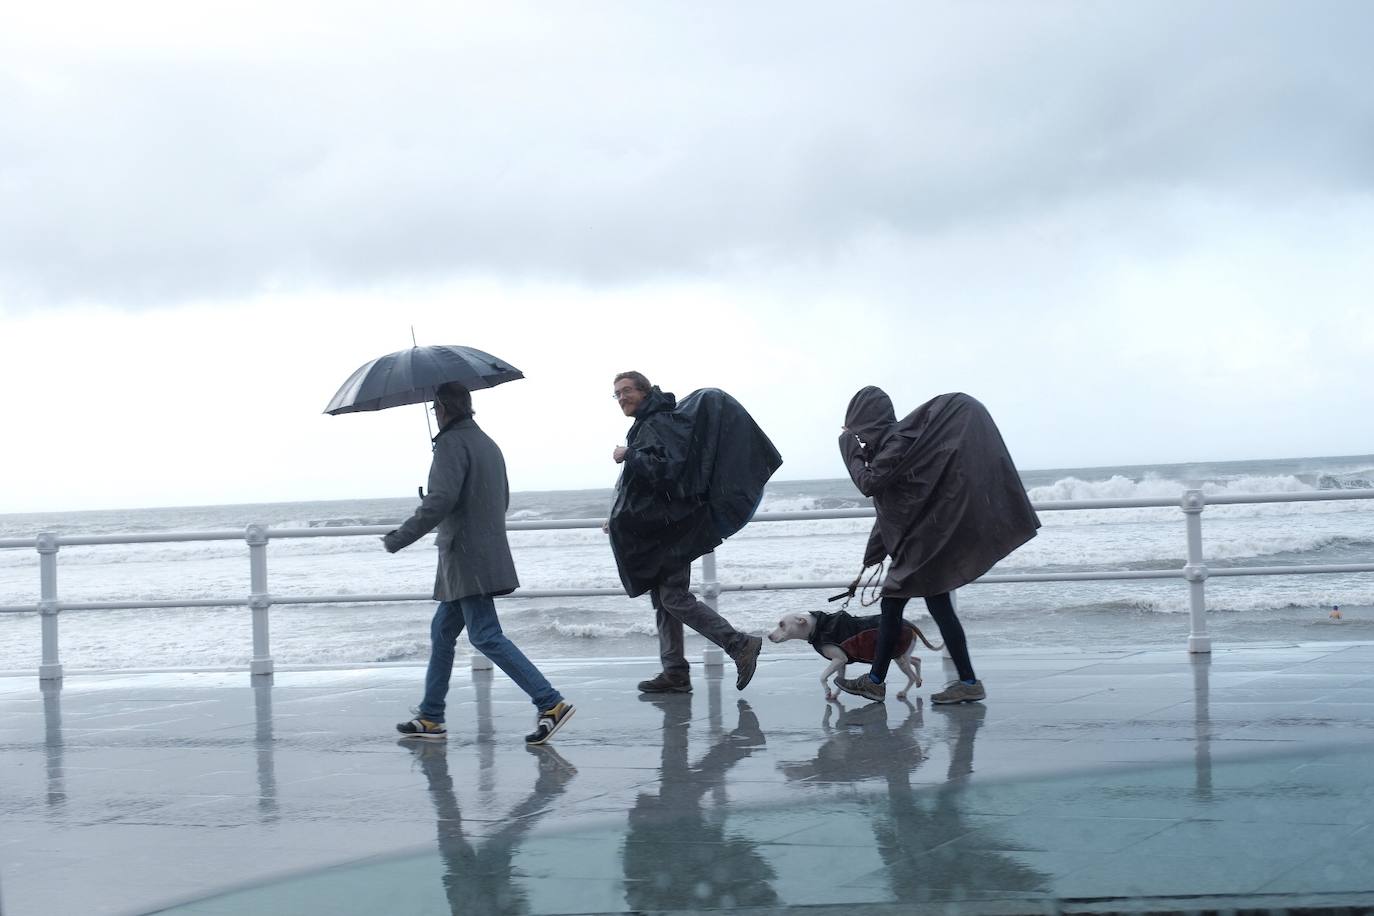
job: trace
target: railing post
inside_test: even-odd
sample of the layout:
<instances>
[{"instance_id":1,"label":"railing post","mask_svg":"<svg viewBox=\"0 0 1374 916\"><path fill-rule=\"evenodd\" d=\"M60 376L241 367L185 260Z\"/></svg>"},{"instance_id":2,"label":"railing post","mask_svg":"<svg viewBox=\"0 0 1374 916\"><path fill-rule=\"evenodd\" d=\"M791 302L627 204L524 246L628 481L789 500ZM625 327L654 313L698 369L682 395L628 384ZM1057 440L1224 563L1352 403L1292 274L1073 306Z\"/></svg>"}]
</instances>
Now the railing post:
<instances>
[{"instance_id":1,"label":"railing post","mask_svg":"<svg viewBox=\"0 0 1374 916\"><path fill-rule=\"evenodd\" d=\"M715 552L711 551L702 556L702 601L713 610L718 610L720 589L717 577ZM723 666L724 654L722 650L713 646L708 646L703 652L703 664L709 668Z\"/></svg>"},{"instance_id":2,"label":"railing post","mask_svg":"<svg viewBox=\"0 0 1374 916\"><path fill-rule=\"evenodd\" d=\"M718 597L720 593L719 585L717 578L715 552L711 551L702 556L702 601L714 610L718 611Z\"/></svg>"},{"instance_id":3,"label":"railing post","mask_svg":"<svg viewBox=\"0 0 1374 916\"><path fill-rule=\"evenodd\" d=\"M1187 563L1183 569L1184 578L1189 584L1190 618L1190 632L1187 650L1191 653L1211 653L1211 641L1206 632L1206 620L1205 581L1208 576L1208 567L1203 563L1202 548L1201 515L1205 506L1205 496L1200 489L1189 489L1184 491L1180 504L1185 516L1187 535Z\"/></svg>"},{"instance_id":4,"label":"railing post","mask_svg":"<svg viewBox=\"0 0 1374 916\"><path fill-rule=\"evenodd\" d=\"M270 652L269 611L272 602L267 586L267 546L269 538L268 529L260 525L249 525L244 533L250 555L250 591L248 603L252 613L253 645L253 656L250 663L250 676L273 674L274 667Z\"/></svg>"},{"instance_id":5,"label":"railing post","mask_svg":"<svg viewBox=\"0 0 1374 916\"><path fill-rule=\"evenodd\" d=\"M40 600L37 607L41 621L41 662L39 668L39 680L60 680L64 675L59 659L58 619L59 607L57 592L57 555L59 548L56 535L44 532L37 537L37 549L40 560Z\"/></svg>"}]
</instances>

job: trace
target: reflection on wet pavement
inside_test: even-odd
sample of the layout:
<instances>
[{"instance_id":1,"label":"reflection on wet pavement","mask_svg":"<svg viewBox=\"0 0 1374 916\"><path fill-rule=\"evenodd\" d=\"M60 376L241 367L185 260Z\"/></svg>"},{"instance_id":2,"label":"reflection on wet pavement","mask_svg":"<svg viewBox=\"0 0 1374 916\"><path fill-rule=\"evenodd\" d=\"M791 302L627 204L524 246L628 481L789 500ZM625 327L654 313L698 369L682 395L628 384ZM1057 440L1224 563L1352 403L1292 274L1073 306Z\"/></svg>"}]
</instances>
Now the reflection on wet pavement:
<instances>
[{"instance_id":1,"label":"reflection on wet pavement","mask_svg":"<svg viewBox=\"0 0 1374 916\"><path fill-rule=\"evenodd\" d=\"M82 676L42 688L31 678L0 678L0 911L7 914L230 913L561 913L832 906L892 912L1042 912L1136 897L1181 910L1188 901L1328 905L1374 901L1374 647L1326 645L1225 651L1192 660L1179 652L985 654L979 662L990 692L987 704L929 708L924 698L884 704L825 703L811 694L816 664L802 653L766 655L745 694L708 669L695 694L640 698L633 684L656 669L650 661L547 662L580 712L554 746L526 749L529 704L503 676L481 671L456 679L448 742L396 740L391 728L415 699L418 668L285 672L266 678L220 673Z\"/></svg>"},{"instance_id":2,"label":"reflection on wet pavement","mask_svg":"<svg viewBox=\"0 0 1374 916\"><path fill-rule=\"evenodd\" d=\"M630 910L693 909L707 910L777 904L778 898L772 884L775 874L753 840L728 831L728 807L720 806L708 811L703 804L707 795L724 791L729 770L767 743L756 716L746 701L738 700L738 724L730 733L709 727L711 746L694 764L690 763L688 732L691 720L691 694L641 696L641 700L662 710L662 755L656 791L639 791L629 814L623 854L626 905ZM718 696L720 680L716 678L711 688Z\"/></svg>"},{"instance_id":3,"label":"reflection on wet pavement","mask_svg":"<svg viewBox=\"0 0 1374 916\"><path fill-rule=\"evenodd\" d=\"M437 827L438 849L443 866L442 886L452 912L493 914L527 912L525 896L512 861L520 842L576 774L576 769L551 746L526 749L537 758L536 778L528 795L504 814L502 826L479 843L464 836L462 816L454 781L449 771L447 742L402 739L397 742L414 756L427 782Z\"/></svg>"}]
</instances>

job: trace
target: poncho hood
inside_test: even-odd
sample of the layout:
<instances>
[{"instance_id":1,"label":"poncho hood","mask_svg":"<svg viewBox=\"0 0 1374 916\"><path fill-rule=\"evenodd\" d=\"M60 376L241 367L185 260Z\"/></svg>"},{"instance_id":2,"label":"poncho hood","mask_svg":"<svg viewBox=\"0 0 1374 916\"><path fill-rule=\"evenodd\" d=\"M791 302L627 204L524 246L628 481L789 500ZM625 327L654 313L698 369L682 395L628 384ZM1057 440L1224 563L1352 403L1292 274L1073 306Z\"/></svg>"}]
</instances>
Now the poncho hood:
<instances>
[{"instance_id":1,"label":"poncho hood","mask_svg":"<svg viewBox=\"0 0 1374 916\"><path fill-rule=\"evenodd\" d=\"M892 433L896 425L896 415L890 398L882 389L875 386L867 386L856 393L851 400L846 412L844 424L845 428L864 442L870 452L875 452Z\"/></svg>"}]
</instances>

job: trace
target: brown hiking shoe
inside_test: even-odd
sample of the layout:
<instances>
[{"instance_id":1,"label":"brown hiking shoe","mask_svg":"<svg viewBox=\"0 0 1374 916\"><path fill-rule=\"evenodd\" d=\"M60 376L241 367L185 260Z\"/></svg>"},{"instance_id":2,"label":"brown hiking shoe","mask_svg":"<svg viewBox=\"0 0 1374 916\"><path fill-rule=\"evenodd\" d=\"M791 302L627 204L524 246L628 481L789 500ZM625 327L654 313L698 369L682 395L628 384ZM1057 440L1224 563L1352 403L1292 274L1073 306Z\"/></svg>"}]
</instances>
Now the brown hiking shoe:
<instances>
[{"instance_id":1,"label":"brown hiking shoe","mask_svg":"<svg viewBox=\"0 0 1374 916\"><path fill-rule=\"evenodd\" d=\"M961 681L957 680L948 684L944 690L931 696L931 703L938 705L947 705L981 701L986 699L986 691L980 679L970 686Z\"/></svg>"},{"instance_id":2,"label":"brown hiking shoe","mask_svg":"<svg viewBox=\"0 0 1374 916\"><path fill-rule=\"evenodd\" d=\"M854 678L836 678L835 683L842 691L873 701L880 702L885 701L885 684L876 684L865 674Z\"/></svg>"},{"instance_id":3,"label":"brown hiking shoe","mask_svg":"<svg viewBox=\"0 0 1374 916\"><path fill-rule=\"evenodd\" d=\"M758 658L762 648L762 641L760 637L750 636L744 648L736 655L732 656L736 664L737 670L737 679L736 684L737 690L743 690L751 680L755 672Z\"/></svg>"},{"instance_id":4,"label":"brown hiking shoe","mask_svg":"<svg viewBox=\"0 0 1374 916\"><path fill-rule=\"evenodd\" d=\"M661 672L652 679L639 682L638 689L645 693L690 693L692 689L689 676L685 675L671 675L666 672Z\"/></svg>"}]
</instances>

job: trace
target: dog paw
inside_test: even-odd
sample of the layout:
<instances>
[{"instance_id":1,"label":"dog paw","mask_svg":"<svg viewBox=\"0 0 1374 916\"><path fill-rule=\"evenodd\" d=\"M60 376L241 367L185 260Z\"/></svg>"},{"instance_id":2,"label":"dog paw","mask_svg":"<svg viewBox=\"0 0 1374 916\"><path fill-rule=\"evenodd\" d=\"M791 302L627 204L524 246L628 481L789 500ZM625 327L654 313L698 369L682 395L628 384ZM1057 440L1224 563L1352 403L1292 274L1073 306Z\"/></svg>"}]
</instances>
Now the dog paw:
<instances>
[{"instance_id":1,"label":"dog paw","mask_svg":"<svg viewBox=\"0 0 1374 916\"><path fill-rule=\"evenodd\" d=\"M905 691L897 693L896 698L899 700L903 700L903 701L907 699L907 692ZM917 686L921 686L918 683Z\"/></svg>"}]
</instances>

